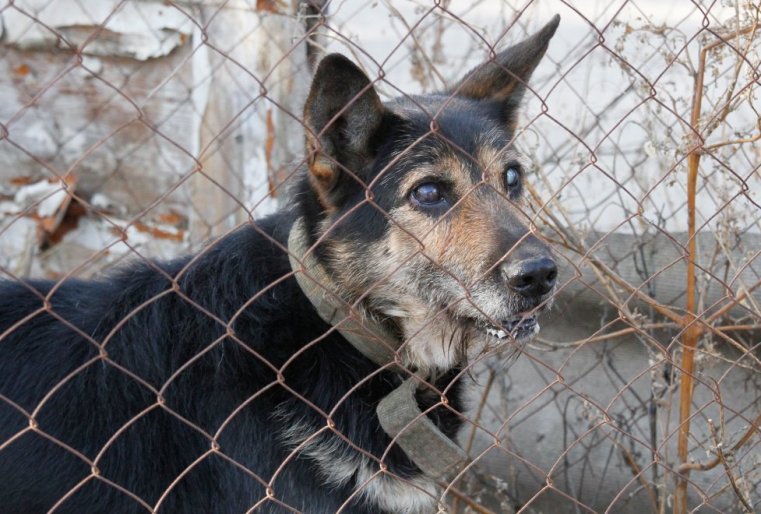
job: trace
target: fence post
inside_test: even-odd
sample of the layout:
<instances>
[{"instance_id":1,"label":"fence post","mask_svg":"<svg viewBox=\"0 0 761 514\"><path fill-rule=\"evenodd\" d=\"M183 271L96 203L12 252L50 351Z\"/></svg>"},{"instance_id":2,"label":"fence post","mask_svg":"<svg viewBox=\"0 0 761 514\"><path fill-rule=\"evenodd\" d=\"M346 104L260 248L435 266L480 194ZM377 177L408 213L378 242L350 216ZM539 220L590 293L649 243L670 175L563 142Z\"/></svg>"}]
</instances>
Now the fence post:
<instances>
[{"instance_id":1,"label":"fence post","mask_svg":"<svg viewBox=\"0 0 761 514\"><path fill-rule=\"evenodd\" d=\"M285 192L282 183L298 164L297 160L303 148L302 127L299 118L309 79L306 46L302 41L304 30L300 20L291 13L280 11L276 2L257 2L257 10L237 8L235 4L223 7L199 5L203 30L196 30L194 45L201 45L194 63L194 76L201 80L210 78L198 95L199 118L197 155L200 166L194 175L190 223L191 240L195 243L223 234L248 217L247 210L256 217L274 211Z\"/></svg>"}]
</instances>

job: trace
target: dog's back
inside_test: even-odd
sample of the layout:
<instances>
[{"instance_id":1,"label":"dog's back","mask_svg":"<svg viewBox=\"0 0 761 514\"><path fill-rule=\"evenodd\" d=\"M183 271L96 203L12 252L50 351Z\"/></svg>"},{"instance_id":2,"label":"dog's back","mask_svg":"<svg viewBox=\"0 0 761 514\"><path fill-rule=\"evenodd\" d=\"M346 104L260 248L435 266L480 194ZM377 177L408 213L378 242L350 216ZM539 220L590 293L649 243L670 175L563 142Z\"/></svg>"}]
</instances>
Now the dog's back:
<instances>
[{"instance_id":1,"label":"dog's back","mask_svg":"<svg viewBox=\"0 0 761 514\"><path fill-rule=\"evenodd\" d=\"M558 273L548 247L529 231L519 206L524 170L512 142L518 103L559 22L557 17L536 34L469 72L450 92L398 99L383 105L368 76L342 55L329 55L319 64L305 108L307 159L297 185L295 207L236 230L194 256L165 263L143 261L98 281L0 283L0 510L12 513L198 512L228 514L241 512L376 513L420 514L432 512L441 494L437 479L455 471L463 456L453 440L462 424L462 371L491 348L518 348L538 332L537 317L550 302Z\"/></svg>"},{"instance_id":2,"label":"dog's back","mask_svg":"<svg viewBox=\"0 0 761 514\"><path fill-rule=\"evenodd\" d=\"M163 265L143 263L96 282L69 280L58 286L51 282L0 282L0 331L3 335L0 366L0 441L6 441L0 453L0 503L3 513L46 512L63 498L56 512L143 512L161 500L162 512L244 512L262 500L259 512L289 511L266 499L266 483L291 453L282 443L275 406L290 405L294 414L310 417L292 392L304 394L319 402L310 385L319 383L320 365L330 366L361 357L338 353L325 354L326 344L304 354L311 366L296 365L297 373L284 373L289 392L278 384L274 366L280 366L295 352L294 345L328 330L299 296L293 279L260 291L289 272L287 257L268 238L247 227L217 243L195 261L182 260ZM305 512L336 511L351 493L339 490L319 495L321 479L298 462L283 467L273 485L280 501ZM282 213L262 227L277 237L274 225L290 223ZM358 375L371 372L350 361ZM173 292L170 277L178 276L178 292ZM342 388L341 377L335 377L331 387ZM322 398L328 410L335 398ZM228 324L237 334L226 338ZM220 434L214 434L232 414ZM346 376L347 384L360 378Z\"/></svg>"}]
</instances>

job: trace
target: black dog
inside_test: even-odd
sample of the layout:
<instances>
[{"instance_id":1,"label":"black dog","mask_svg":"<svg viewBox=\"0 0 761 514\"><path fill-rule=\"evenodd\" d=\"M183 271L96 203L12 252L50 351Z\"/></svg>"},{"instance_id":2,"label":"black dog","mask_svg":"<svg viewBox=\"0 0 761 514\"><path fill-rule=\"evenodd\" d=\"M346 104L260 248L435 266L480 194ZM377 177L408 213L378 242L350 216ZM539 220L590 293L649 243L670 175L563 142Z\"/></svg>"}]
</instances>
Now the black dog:
<instances>
[{"instance_id":1,"label":"black dog","mask_svg":"<svg viewBox=\"0 0 761 514\"><path fill-rule=\"evenodd\" d=\"M519 204L523 169L511 141L525 84L545 51L558 23L557 17L542 30L467 74L452 90L439 94L401 98L383 105L366 75L341 55L329 55L319 64L305 108L308 164L295 194L295 207L238 229L191 258L131 266L99 281L0 281L0 510L4 513L189 513L300 512L393 513L433 512L440 493L431 471L446 454L417 448L452 441L463 421L461 373L468 363L492 348L525 342L539 330L535 315L548 304L557 274L548 249L528 232ZM391 427L402 406L426 415L423 436L398 435ZM380 404L411 382L416 401Z\"/></svg>"}]
</instances>

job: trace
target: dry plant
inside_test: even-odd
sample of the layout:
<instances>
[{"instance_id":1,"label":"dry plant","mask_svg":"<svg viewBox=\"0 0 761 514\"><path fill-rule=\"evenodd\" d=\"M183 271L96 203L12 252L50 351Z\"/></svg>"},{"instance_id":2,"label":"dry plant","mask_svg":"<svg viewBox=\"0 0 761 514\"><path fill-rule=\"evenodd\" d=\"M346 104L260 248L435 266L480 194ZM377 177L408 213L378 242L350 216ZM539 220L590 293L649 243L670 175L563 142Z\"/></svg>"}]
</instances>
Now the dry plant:
<instances>
[{"instance_id":1,"label":"dry plant","mask_svg":"<svg viewBox=\"0 0 761 514\"><path fill-rule=\"evenodd\" d=\"M0 107L0 276L23 282L27 275L42 275L63 282L77 276L95 276L126 259L170 257L203 247L203 243L288 202L287 184L303 163L301 107L311 65L322 52L340 50L362 63L384 96L441 90L464 70L560 11L564 19L545 63L535 74L517 143L531 162L529 214L538 231L556 248L563 271L553 311L541 334L516 362L492 356L468 370L479 384L460 441L472 459L467 469L442 484L448 502L441 510L456 513L565 512L755 512L761 503L761 58L761 8L757 1L673 2L456 1L283 2L279 1L135 1L89 4L65 0L92 25L55 21L56 2L18 0L1 4ZM317 32L307 52L305 30ZM119 33L122 20L130 20L130 33ZM668 16L653 16L648 10L669 10Z\"/></svg>"}]
</instances>

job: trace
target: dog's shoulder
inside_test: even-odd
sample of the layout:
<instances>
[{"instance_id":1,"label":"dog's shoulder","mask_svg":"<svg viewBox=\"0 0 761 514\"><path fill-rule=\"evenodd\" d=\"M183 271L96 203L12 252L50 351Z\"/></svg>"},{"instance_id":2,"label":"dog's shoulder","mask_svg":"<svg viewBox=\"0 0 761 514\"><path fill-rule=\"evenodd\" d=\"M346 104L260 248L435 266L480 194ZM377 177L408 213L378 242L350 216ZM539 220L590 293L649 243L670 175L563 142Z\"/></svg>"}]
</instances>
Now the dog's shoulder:
<instances>
[{"instance_id":1,"label":"dog's shoulder","mask_svg":"<svg viewBox=\"0 0 761 514\"><path fill-rule=\"evenodd\" d=\"M27 408L33 408L43 392L49 390L79 367L84 366L81 377L103 374L103 366L86 365L92 358L105 357L153 384L161 384L188 360L231 330L254 324L272 333L290 311L307 308L294 282L286 279L290 268L284 245L291 222L288 211L271 216L257 225L247 224L214 242L196 254L165 262L137 259L98 279L84 280L69 278L58 280L0 280L0 341L4 349L0 354L0 393L16 399ZM256 347L264 330L245 333L245 343Z\"/></svg>"},{"instance_id":2,"label":"dog's shoulder","mask_svg":"<svg viewBox=\"0 0 761 514\"><path fill-rule=\"evenodd\" d=\"M8 488L0 493L0 502L11 508L29 508L29 499L36 493L45 510L89 473L86 460L98 457L99 472L153 503L196 458L209 450L208 433L213 433L240 404L248 405L227 424L218 444L261 473L270 473L283 458L265 418L255 413L271 411L275 399L266 387L276 378L269 362L285 361L305 324L294 326L293 319L309 320L308 305L289 276L290 268L284 245L292 220L282 212L254 224L247 224L192 255L166 262L138 259L97 280L0 280L0 396L0 440L13 442L0 454L0 479ZM248 506L264 493L254 480L211 457L186 477L176 494L197 494L199 502L209 502L215 486L230 492L226 499ZM73 496L66 508L97 509L124 503L118 492L101 488L96 480ZM174 493L167 498L167 509L179 500ZM146 463L161 461L160 470Z\"/></svg>"}]
</instances>

